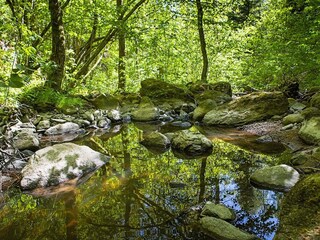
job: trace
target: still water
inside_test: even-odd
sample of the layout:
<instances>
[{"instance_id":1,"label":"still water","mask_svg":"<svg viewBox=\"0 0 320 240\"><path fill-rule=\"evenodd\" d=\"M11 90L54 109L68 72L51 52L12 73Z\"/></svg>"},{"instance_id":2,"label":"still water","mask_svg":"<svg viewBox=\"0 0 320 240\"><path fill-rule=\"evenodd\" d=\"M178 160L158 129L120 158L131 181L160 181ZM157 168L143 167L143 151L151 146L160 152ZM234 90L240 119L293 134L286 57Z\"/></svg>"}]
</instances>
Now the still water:
<instances>
[{"instance_id":1,"label":"still water","mask_svg":"<svg viewBox=\"0 0 320 240\"><path fill-rule=\"evenodd\" d=\"M249 178L251 173L256 169L264 165L275 165L276 158L274 154L281 152L284 148L268 143L257 143L254 137L235 130L229 131L210 128L191 128L206 134L213 142L213 152L208 158L191 159L175 156L171 150L163 153L155 152L147 149L139 143L142 139L143 132L158 130L164 132L172 131L165 126L141 124L137 125L131 125L116 126L109 130L95 132L74 142L84 144L96 150L113 156L108 164L94 173L90 178L76 187L66 185L63 193L56 193L54 189L47 195L38 197L13 189L6 193L4 197L5 203L0 210L0 240L26 239L35 240L55 239L59 240L68 239L107 239L146 239L150 240L169 239L209 239L201 234L193 224L192 214L204 202L209 201L225 204L236 212L237 218L234 224L241 229L267 240L272 239L278 226L278 219L277 214L282 194L277 192L266 190L260 190L250 185Z\"/></svg>"}]
</instances>

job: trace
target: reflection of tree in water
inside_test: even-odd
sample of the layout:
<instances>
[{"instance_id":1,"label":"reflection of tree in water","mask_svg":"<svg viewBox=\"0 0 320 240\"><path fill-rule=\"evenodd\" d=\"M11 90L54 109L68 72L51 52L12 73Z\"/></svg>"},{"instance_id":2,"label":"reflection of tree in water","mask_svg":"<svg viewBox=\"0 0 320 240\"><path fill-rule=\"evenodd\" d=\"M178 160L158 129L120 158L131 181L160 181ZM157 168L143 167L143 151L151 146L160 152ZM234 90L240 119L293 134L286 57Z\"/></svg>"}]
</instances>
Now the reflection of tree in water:
<instances>
[{"instance_id":1,"label":"reflection of tree in water","mask_svg":"<svg viewBox=\"0 0 320 240\"><path fill-rule=\"evenodd\" d=\"M253 187L250 183L250 176L257 167L257 162L261 161L265 162L271 160L261 155L257 155L238 149L227 143L223 144L219 143L214 145L214 151L212 155L208 157L206 185L210 185L210 197L206 199L216 203L222 203L235 210L237 217L235 224L239 228L256 235L264 239L271 239L278 225L278 220L275 216L277 209L277 203L282 194L269 191L260 190Z\"/></svg>"},{"instance_id":2,"label":"reflection of tree in water","mask_svg":"<svg viewBox=\"0 0 320 240\"><path fill-rule=\"evenodd\" d=\"M85 142L104 152L109 152L114 156L107 165L99 170L85 183L79 186L75 194L63 199L50 199L42 200L30 210L26 210L16 207L21 217L14 223L15 227L20 225L21 231L31 232L29 225L23 222L27 215L32 221L35 230L41 233L42 239L63 239L67 236L71 239L184 239L205 239L194 233L184 219L191 207L208 200L218 203L222 203L235 209L238 217L237 226L247 231L259 234L263 238L275 229L271 222L275 204L278 200L270 201L266 199L278 197L273 194L252 188L248 181L251 169L256 167L249 157L253 154L242 152L235 146L222 142L214 142L214 153L207 158L184 160L176 157L169 151L160 155L151 153L138 143L141 137L141 131L131 126L123 126L121 131L111 135L105 134L101 137L93 136ZM10 215L0 225L0 227L9 229ZM173 182L178 184L169 184Z\"/></svg>"}]
</instances>

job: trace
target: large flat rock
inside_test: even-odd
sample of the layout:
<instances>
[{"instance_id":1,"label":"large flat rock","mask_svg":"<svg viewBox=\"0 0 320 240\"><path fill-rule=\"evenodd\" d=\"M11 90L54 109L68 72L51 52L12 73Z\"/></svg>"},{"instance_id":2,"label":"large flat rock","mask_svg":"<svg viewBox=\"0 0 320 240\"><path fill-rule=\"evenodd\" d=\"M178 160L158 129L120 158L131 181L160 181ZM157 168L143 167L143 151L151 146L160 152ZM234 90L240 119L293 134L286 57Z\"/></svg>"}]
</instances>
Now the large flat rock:
<instances>
[{"instance_id":1,"label":"large flat rock","mask_svg":"<svg viewBox=\"0 0 320 240\"><path fill-rule=\"evenodd\" d=\"M34 155L31 156L27 165L23 168L22 173L21 187L26 190L30 190L41 187L47 187L56 185L72 179L81 177L88 173L93 171L105 164L110 159L107 156L93 150L86 146L82 146L71 143L64 143L47 147L37 151Z\"/></svg>"},{"instance_id":2,"label":"large flat rock","mask_svg":"<svg viewBox=\"0 0 320 240\"><path fill-rule=\"evenodd\" d=\"M208 112L204 117L203 122L208 125L242 125L253 122L262 120L267 119L275 115L281 115L286 112L287 112L289 105L287 98L280 92L261 92L249 94L222 105Z\"/></svg>"}]
</instances>

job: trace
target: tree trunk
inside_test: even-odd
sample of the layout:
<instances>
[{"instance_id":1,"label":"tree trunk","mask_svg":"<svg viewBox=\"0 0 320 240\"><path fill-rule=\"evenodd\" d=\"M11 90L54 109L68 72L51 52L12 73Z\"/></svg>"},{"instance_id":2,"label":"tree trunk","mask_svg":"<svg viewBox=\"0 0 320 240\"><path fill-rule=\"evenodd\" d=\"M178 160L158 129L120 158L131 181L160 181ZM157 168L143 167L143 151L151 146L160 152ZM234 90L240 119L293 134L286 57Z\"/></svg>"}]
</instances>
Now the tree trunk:
<instances>
[{"instance_id":1,"label":"tree trunk","mask_svg":"<svg viewBox=\"0 0 320 240\"><path fill-rule=\"evenodd\" d=\"M103 37L101 42L98 45L95 50L87 60L83 63L82 62L77 64L77 68L74 70L78 70L75 77L76 79L80 78L84 75L86 74L86 70L90 65L104 49L109 42L113 39L116 34L118 34L118 29L116 26L112 26L106 36ZM141 5L147 1L148 0L141 0L135 4L127 14L126 15L125 12L121 12L122 22L126 22Z\"/></svg>"},{"instance_id":2,"label":"tree trunk","mask_svg":"<svg viewBox=\"0 0 320 240\"><path fill-rule=\"evenodd\" d=\"M118 38L118 52L119 56L118 69L118 90L123 93L126 89L125 62L125 33L123 17L122 12L123 4L123 0L116 0L117 2L117 9L119 17L118 18L118 33L119 31Z\"/></svg>"},{"instance_id":3,"label":"tree trunk","mask_svg":"<svg viewBox=\"0 0 320 240\"><path fill-rule=\"evenodd\" d=\"M63 15L59 0L49 0L49 8L51 17L52 39L52 49L51 56L50 61L51 59L53 65L50 72L49 72L47 81L46 85L58 91L60 91L62 87L62 82L65 75L65 39L63 21L62 19Z\"/></svg>"},{"instance_id":4,"label":"tree trunk","mask_svg":"<svg viewBox=\"0 0 320 240\"><path fill-rule=\"evenodd\" d=\"M208 64L208 59L207 55L205 37L203 27L203 11L201 3L201 0L196 0L197 8L198 24L198 28L200 40L201 49L203 61L203 65L201 79L202 82L207 82Z\"/></svg>"}]
</instances>

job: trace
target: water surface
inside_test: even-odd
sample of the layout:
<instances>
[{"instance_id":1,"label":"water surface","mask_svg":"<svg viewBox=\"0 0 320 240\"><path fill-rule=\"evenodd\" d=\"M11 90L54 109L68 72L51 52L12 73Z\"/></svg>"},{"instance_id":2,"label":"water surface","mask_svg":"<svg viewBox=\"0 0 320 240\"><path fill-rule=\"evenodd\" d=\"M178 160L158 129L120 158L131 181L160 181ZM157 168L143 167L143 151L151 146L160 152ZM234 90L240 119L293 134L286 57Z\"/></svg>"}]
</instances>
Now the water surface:
<instances>
[{"instance_id":1,"label":"water surface","mask_svg":"<svg viewBox=\"0 0 320 240\"><path fill-rule=\"evenodd\" d=\"M114 129L98 132L76 142L80 144L85 144L98 151L108 153L113 156L110 162L92 175L90 179L75 188L66 186L64 194L54 194L44 197L35 197L14 188L5 195L5 204L0 210L0 239L4 240L25 239L60 239L146 239L150 240L169 239L206 239L190 224L190 210L206 201L221 203L235 210L237 217L236 226L263 239L272 239L277 228L278 224L277 212L282 194L273 191L256 189L249 184L249 177L252 172L263 165L273 165L276 157L246 150L239 144L220 140L219 134L214 134L208 129L202 130L213 142L213 152L208 158L192 159L184 159L176 156L170 151L160 154L153 153L140 144L143 131L161 130L163 126L141 124L137 126L131 124L127 126L118 126ZM244 134L242 143L247 139ZM228 136L225 132L222 136ZM237 142L241 142L240 136Z\"/></svg>"}]
</instances>

